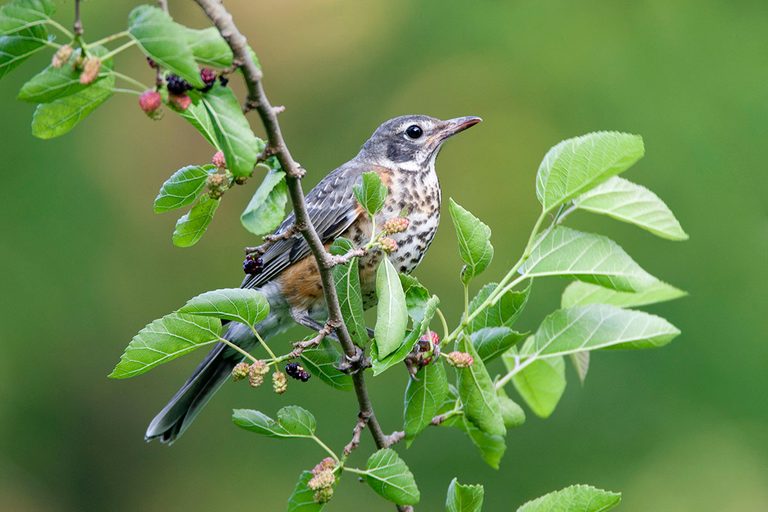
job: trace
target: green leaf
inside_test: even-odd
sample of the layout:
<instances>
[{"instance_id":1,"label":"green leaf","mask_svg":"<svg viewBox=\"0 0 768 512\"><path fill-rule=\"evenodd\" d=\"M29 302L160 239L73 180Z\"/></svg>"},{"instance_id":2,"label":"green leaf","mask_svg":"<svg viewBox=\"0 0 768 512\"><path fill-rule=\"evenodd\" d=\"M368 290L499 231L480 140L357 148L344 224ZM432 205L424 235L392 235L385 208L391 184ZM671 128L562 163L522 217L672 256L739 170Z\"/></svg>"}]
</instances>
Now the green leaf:
<instances>
[{"instance_id":1,"label":"green leaf","mask_svg":"<svg viewBox=\"0 0 768 512\"><path fill-rule=\"evenodd\" d=\"M308 483L314 476L311 471L303 471L300 476L288 501L287 512L318 512L324 509L324 504L314 502L314 491L308 487Z\"/></svg>"},{"instance_id":2,"label":"green leaf","mask_svg":"<svg viewBox=\"0 0 768 512\"><path fill-rule=\"evenodd\" d=\"M343 318L353 341L360 347L367 346L369 339L365 322L363 302L359 274L358 258L352 258L347 264L333 266L333 275ZM354 245L347 239L339 238L330 246L330 252L334 255L343 255L354 249Z\"/></svg>"},{"instance_id":3,"label":"green leaf","mask_svg":"<svg viewBox=\"0 0 768 512\"><path fill-rule=\"evenodd\" d=\"M199 69L187 40L185 27L173 21L171 17L161 9L153 6L143 5L135 8L129 15L129 32L136 41L143 52L161 66L184 79L194 87L202 89L205 85L200 76Z\"/></svg>"},{"instance_id":4,"label":"green leaf","mask_svg":"<svg viewBox=\"0 0 768 512\"><path fill-rule=\"evenodd\" d=\"M270 170L266 175L250 201L241 215L240 220L245 229L258 236L273 232L280 225L285 215L285 207L288 199L285 173L280 170Z\"/></svg>"},{"instance_id":5,"label":"green leaf","mask_svg":"<svg viewBox=\"0 0 768 512\"><path fill-rule=\"evenodd\" d=\"M404 294L398 274L388 257L384 256L378 268L376 280L376 291L378 299L377 312L377 319L375 327L375 342L378 358L384 358L396 350L404 342L406 326L408 318Z\"/></svg>"},{"instance_id":6,"label":"green leaf","mask_svg":"<svg viewBox=\"0 0 768 512\"><path fill-rule=\"evenodd\" d=\"M582 385L584 384L587 375L589 370L590 364L590 352L579 352L577 353L573 353L568 356L571 361L573 366Z\"/></svg>"},{"instance_id":7,"label":"green leaf","mask_svg":"<svg viewBox=\"0 0 768 512\"><path fill-rule=\"evenodd\" d=\"M537 416L544 418L549 417L556 407L566 387L565 366L563 357L556 357L533 361L515 374L512 379L515 388L526 403ZM513 371L515 367L513 353L509 352L503 356L504 363L509 371Z\"/></svg>"},{"instance_id":8,"label":"green leaf","mask_svg":"<svg viewBox=\"0 0 768 512\"><path fill-rule=\"evenodd\" d=\"M672 300L684 297L687 293L661 281L657 281L644 290L636 293L628 292L620 292L592 284L580 282L572 282L564 291L561 300L561 307L566 308L590 304L606 304L629 308L653 304Z\"/></svg>"},{"instance_id":9,"label":"green leaf","mask_svg":"<svg viewBox=\"0 0 768 512\"><path fill-rule=\"evenodd\" d=\"M459 205L452 199L450 199L449 208L457 236L460 255L465 264L462 270L461 277L463 282L467 283L473 278L485 270L493 258L494 250L490 242L491 231L489 227L465 209Z\"/></svg>"},{"instance_id":10,"label":"green leaf","mask_svg":"<svg viewBox=\"0 0 768 512\"><path fill-rule=\"evenodd\" d=\"M203 195L194 207L177 221L172 237L174 245L181 247L189 247L195 244L201 239L211 222L221 200L212 198L208 195Z\"/></svg>"},{"instance_id":11,"label":"green leaf","mask_svg":"<svg viewBox=\"0 0 768 512\"><path fill-rule=\"evenodd\" d=\"M119 362L109 377L117 379L129 378L146 372L157 366L182 356L200 347L209 345L219 341L222 327L220 321L213 318L177 313L172 313L150 323L133 338L127 347Z\"/></svg>"},{"instance_id":12,"label":"green leaf","mask_svg":"<svg viewBox=\"0 0 768 512\"><path fill-rule=\"evenodd\" d=\"M39 35L34 35L30 32L34 29L28 29L13 35L0 37L0 79L21 64L30 57L45 47L45 29L38 27L34 27L36 33L43 32Z\"/></svg>"},{"instance_id":13,"label":"green leaf","mask_svg":"<svg viewBox=\"0 0 768 512\"><path fill-rule=\"evenodd\" d=\"M614 177L575 199L574 206L580 209L595 213L607 215L617 220L633 224L662 238L673 240L687 240L688 236L684 231L672 212L658 196L645 187L619 177Z\"/></svg>"},{"instance_id":14,"label":"green leaf","mask_svg":"<svg viewBox=\"0 0 768 512\"><path fill-rule=\"evenodd\" d=\"M325 339L318 346L306 349L302 352L301 357L302 363L311 374L316 376L333 388L344 391L350 391L353 387L352 376L344 373L335 367L341 358L341 354L331 342Z\"/></svg>"},{"instance_id":15,"label":"green leaf","mask_svg":"<svg viewBox=\"0 0 768 512\"><path fill-rule=\"evenodd\" d=\"M364 172L361 177L361 183L354 186L353 192L358 202L366 211L371 217L380 211L384 204L388 193L387 187L383 184L379 175L375 172Z\"/></svg>"},{"instance_id":16,"label":"green leaf","mask_svg":"<svg viewBox=\"0 0 768 512\"><path fill-rule=\"evenodd\" d=\"M448 393L448 385L446 373L441 361L436 361L419 369L414 378L409 379L405 393L404 408L404 429L407 446L411 444L417 435L425 428L430 425L432 419L436 414Z\"/></svg>"},{"instance_id":17,"label":"green leaf","mask_svg":"<svg viewBox=\"0 0 768 512\"><path fill-rule=\"evenodd\" d=\"M507 292L497 301L495 305L487 307L471 321L468 330L470 332L474 332L487 327L511 327L520 315L525 307L531 290L531 282L523 290L512 290ZM497 283L489 283L484 286L471 301L469 307L470 313L473 313L490 295L497 286Z\"/></svg>"},{"instance_id":18,"label":"green leaf","mask_svg":"<svg viewBox=\"0 0 768 512\"><path fill-rule=\"evenodd\" d=\"M484 462L494 469L499 469L501 460L506 450L505 435L491 434L482 431L463 415L455 425L466 432L473 444L477 447Z\"/></svg>"},{"instance_id":19,"label":"green leaf","mask_svg":"<svg viewBox=\"0 0 768 512\"><path fill-rule=\"evenodd\" d=\"M199 93L193 91L188 94L193 101L186 110L180 112L176 110L173 110L193 126L199 133L203 135L208 142L218 150L221 150L221 146L218 142L212 119Z\"/></svg>"},{"instance_id":20,"label":"green leaf","mask_svg":"<svg viewBox=\"0 0 768 512\"><path fill-rule=\"evenodd\" d=\"M455 477L449 485L446 502L446 512L481 512L484 498L484 489L482 485L460 485Z\"/></svg>"},{"instance_id":21,"label":"green leaf","mask_svg":"<svg viewBox=\"0 0 768 512\"><path fill-rule=\"evenodd\" d=\"M81 71L73 65L80 57L81 49L76 49L72 53L68 62L57 69L50 65L23 85L17 99L37 103L48 103L60 98L75 94L93 85L94 82L90 84L81 84L80 79ZM97 80L101 80L108 76L113 66L113 62L111 58L102 62L101 71ZM100 58L108 51L103 46L95 46L88 49L89 53Z\"/></svg>"},{"instance_id":22,"label":"green leaf","mask_svg":"<svg viewBox=\"0 0 768 512\"><path fill-rule=\"evenodd\" d=\"M679 330L663 318L643 312L623 309L611 305L594 304L558 310L546 317L533 337L520 350L520 356L555 357L578 352L612 348L631 349L653 348L666 345L680 334Z\"/></svg>"},{"instance_id":23,"label":"green leaf","mask_svg":"<svg viewBox=\"0 0 768 512\"><path fill-rule=\"evenodd\" d=\"M654 285L658 280L643 269L615 242L606 237L559 226L555 228L541 238L520 270L521 274L531 277L559 275L569 277L622 291L636 292L645 290Z\"/></svg>"},{"instance_id":24,"label":"green leaf","mask_svg":"<svg viewBox=\"0 0 768 512\"><path fill-rule=\"evenodd\" d=\"M115 83L115 75L109 75L92 84L87 88L79 92L59 99L52 102L38 105L34 113L32 123L32 132L34 136L43 139L49 139L63 135L71 130L97 108L112 96Z\"/></svg>"},{"instance_id":25,"label":"green leaf","mask_svg":"<svg viewBox=\"0 0 768 512\"><path fill-rule=\"evenodd\" d=\"M269 304L264 294L258 290L241 288L230 288L205 292L191 299L178 311L182 313L213 317L225 320L241 323L248 326L253 326L267 317L269 310Z\"/></svg>"},{"instance_id":26,"label":"green leaf","mask_svg":"<svg viewBox=\"0 0 768 512\"><path fill-rule=\"evenodd\" d=\"M215 27L210 27L203 29L192 29L184 26L185 40L196 61L202 65L221 68L226 68L232 65L233 61L233 54L228 44Z\"/></svg>"},{"instance_id":27,"label":"green leaf","mask_svg":"<svg viewBox=\"0 0 768 512\"><path fill-rule=\"evenodd\" d=\"M217 84L203 96L203 102L208 112L212 123L218 146L224 154L229 171L236 177L250 176L254 168L258 155L264 150L265 143L254 135L238 101L233 91L229 88Z\"/></svg>"},{"instance_id":28,"label":"green leaf","mask_svg":"<svg viewBox=\"0 0 768 512\"><path fill-rule=\"evenodd\" d=\"M40 25L50 18L55 11L55 4L49 0L14 0L0 6L0 35L8 35L35 27L44 34L44 29ZM44 38L44 35L39 36Z\"/></svg>"},{"instance_id":29,"label":"green leaf","mask_svg":"<svg viewBox=\"0 0 768 512\"><path fill-rule=\"evenodd\" d=\"M574 485L558 491L550 493L537 499L530 501L517 509L517 512L605 512L615 507L621 500L621 494L603 490L587 485Z\"/></svg>"},{"instance_id":30,"label":"green leaf","mask_svg":"<svg viewBox=\"0 0 768 512\"><path fill-rule=\"evenodd\" d=\"M204 166L191 165L183 167L170 176L170 178L164 182L154 202L154 212L160 213L169 211L186 206L194 202L206 186L206 181L210 173L215 169L213 165L209 164Z\"/></svg>"},{"instance_id":31,"label":"green leaf","mask_svg":"<svg viewBox=\"0 0 768 512\"><path fill-rule=\"evenodd\" d=\"M537 172L536 189L537 196L545 211L550 211L590 189L610 177L625 171L644 155L643 141L640 136L616 132L597 132L562 141L547 152Z\"/></svg>"},{"instance_id":32,"label":"green leaf","mask_svg":"<svg viewBox=\"0 0 768 512\"><path fill-rule=\"evenodd\" d=\"M521 406L519 405L508 396L503 387L497 390L503 418L506 429L516 428L523 425L526 419L525 413Z\"/></svg>"},{"instance_id":33,"label":"green leaf","mask_svg":"<svg viewBox=\"0 0 768 512\"><path fill-rule=\"evenodd\" d=\"M501 410L494 384L486 369L484 364L467 336L463 336L459 341L458 350L470 354L474 361L469 367L457 369L459 395L463 404L466 417L483 432L493 435L499 435L503 436L506 432L501 414Z\"/></svg>"},{"instance_id":34,"label":"green leaf","mask_svg":"<svg viewBox=\"0 0 768 512\"><path fill-rule=\"evenodd\" d=\"M312 438L316 430L316 420L310 412L298 406L286 406L278 411L277 421L258 411L247 409L234 409L232 418L235 425L252 432L275 438Z\"/></svg>"},{"instance_id":35,"label":"green leaf","mask_svg":"<svg viewBox=\"0 0 768 512\"><path fill-rule=\"evenodd\" d=\"M487 327L471 333L471 341L481 359L486 363L491 361L502 354L511 347L528 337L526 333L519 333L507 327Z\"/></svg>"},{"instance_id":36,"label":"green leaf","mask_svg":"<svg viewBox=\"0 0 768 512\"><path fill-rule=\"evenodd\" d=\"M414 326L400 346L388 356L384 357L379 357L378 350L375 343L372 349L372 365L374 376L376 376L395 365L403 361L412 350L416 343L426 332L439 304L439 298L433 295L425 306L424 315L419 323Z\"/></svg>"},{"instance_id":37,"label":"green leaf","mask_svg":"<svg viewBox=\"0 0 768 512\"><path fill-rule=\"evenodd\" d=\"M423 320L427 303L430 299L430 295L428 291L416 278L406 274L400 273L400 279L406 299L406 307L409 315L414 323L419 323Z\"/></svg>"},{"instance_id":38,"label":"green leaf","mask_svg":"<svg viewBox=\"0 0 768 512\"><path fill-rule=\"evenodd\" d=\"M400 505L414 505L419 502L420 494L413 476L406 464L393 449L380 449L369 457L365 478L370 487L378 494L387 500Z\"/></svg>"}]
</instances>

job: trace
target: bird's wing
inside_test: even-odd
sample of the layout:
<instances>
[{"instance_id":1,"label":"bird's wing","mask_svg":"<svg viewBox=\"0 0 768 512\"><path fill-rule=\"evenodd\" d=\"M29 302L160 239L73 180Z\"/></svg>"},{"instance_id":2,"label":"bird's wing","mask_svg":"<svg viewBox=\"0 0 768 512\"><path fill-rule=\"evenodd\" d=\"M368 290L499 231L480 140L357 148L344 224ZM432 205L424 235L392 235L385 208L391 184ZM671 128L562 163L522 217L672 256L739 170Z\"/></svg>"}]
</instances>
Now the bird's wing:
<instances>
[{"instance_id":1,"label":"bird's wing","mask_svg":"<svg viewBox=\"0 0 768 512\"><path fill-rule=\"evenodd\" d=\"M307 211L314 227L324 244L329 243L345 231L357 219L361 212L354 197L353 186L364 171L373 169L369 166L360 165L353 160L335 170L320 181L306 196ZM311 250L301 234L297 234L285 240L279 240L269 247L262 257L262 268L260 273L247 275L241 286L245 288L255 288L263 285L276 277L289 266L307 256ZM296 216L292 212L273 234L283 233L292 226Z\"/></svg>"}]
</instances>

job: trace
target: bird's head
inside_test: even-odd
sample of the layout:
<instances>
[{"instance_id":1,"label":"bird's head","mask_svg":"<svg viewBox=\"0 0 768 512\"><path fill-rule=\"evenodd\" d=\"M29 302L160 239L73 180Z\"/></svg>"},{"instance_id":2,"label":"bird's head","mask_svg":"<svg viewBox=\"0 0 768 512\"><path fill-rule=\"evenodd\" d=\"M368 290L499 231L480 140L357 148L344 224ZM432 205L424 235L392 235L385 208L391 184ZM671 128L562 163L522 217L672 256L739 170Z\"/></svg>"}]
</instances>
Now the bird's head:
<instances>
[{"instance_id":1,"label":"bird's head","mask_svg":"<svg viewBox=\"0 0 768 512\"><path fill-rule=\"evenodd\" d=\"M403 170L415 172L431 168L444 140L480 122L481 118L473 116L462 117L446 120L442 120L424 115L407 115L390 119L378 127L374 133L363 146L360 155L371 162L388 167L393 166Z\"/></svg>"}]
</instances>

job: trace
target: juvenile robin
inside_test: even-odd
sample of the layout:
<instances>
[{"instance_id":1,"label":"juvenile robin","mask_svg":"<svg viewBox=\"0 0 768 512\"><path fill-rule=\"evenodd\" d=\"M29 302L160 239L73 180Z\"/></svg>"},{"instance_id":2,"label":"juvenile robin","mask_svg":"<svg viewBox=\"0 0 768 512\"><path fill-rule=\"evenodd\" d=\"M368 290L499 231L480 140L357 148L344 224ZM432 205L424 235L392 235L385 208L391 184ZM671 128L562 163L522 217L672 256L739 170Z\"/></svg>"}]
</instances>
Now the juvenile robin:
<instances>
[{"instance_id":1,"label":"juvenile robin","mask_svg":"<svg viewBox=\"0 0 768 512\"><path fill-rule=\"evenodd\" d=\"M372 223L354 197L353 190L364 172L375 171L389 190L385 205L375 218L377 227L405 212L409 221L406 230L391 236L397 245L387 257L401 273L410 273L419 264L433 240L440 220L441 192L435 168L435 161L444 140L480 122L481 118L469 116L444 121L424 115L408 115L392 119L380 125L355 157L323 178L306 196L308 213L317 232L327 246L340 236L349 239L357 246L364 245L371 239ZM297 234L277 241L266 249L257 263L246 267L249 272L241 287L260 289L270 303L270 314L256 328L264 339L278 334L296 323L318 330L327 316L319 273L308 246L301 235ZM220 342L209 353L186 382L150 423L145 436L147 440L158 438L165 443L171 443L185 431L206 403L227 379L235 365L243 359L241 354ZM383 254L379 251L368 251L359 261L361 287L365 308L375 305L375 270ZM258 343L249 328L233 322L225 334L226 338L247 351ZM276 231L276 235L288 232L294 224L294 215L290 214Z\"/></svg>"}]
</instances>

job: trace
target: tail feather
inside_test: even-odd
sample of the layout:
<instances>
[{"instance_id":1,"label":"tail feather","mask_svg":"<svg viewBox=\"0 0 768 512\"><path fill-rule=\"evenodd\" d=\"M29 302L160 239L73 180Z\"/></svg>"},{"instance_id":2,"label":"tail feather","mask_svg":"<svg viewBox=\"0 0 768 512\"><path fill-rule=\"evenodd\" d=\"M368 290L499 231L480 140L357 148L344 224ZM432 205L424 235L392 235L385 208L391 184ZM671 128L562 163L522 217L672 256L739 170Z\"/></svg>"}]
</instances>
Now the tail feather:
<instances>
[{"instance_id":1,"label":"tail feather","mask_svg":"<svg viewBox=\"0 0 768 512\"><path fill-rule=\"evenodd\" d=\"M145 438L148 441L158 438L162 443L172 444L189 426L197 415L228 378L233 367L242 360L243 356L223 343L218 343L208 354L195 370L192 375L151 422L146 431ZM240 324L232 324L224 337L247 350L257 343L250 330Z\"/></svg>"}]
</instances>

